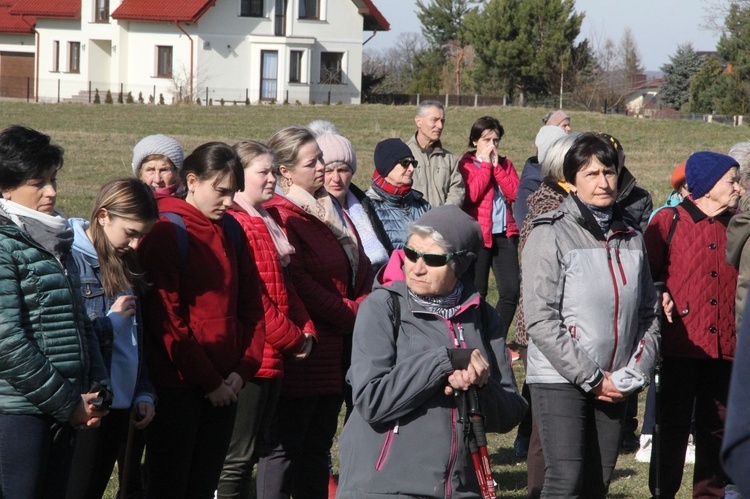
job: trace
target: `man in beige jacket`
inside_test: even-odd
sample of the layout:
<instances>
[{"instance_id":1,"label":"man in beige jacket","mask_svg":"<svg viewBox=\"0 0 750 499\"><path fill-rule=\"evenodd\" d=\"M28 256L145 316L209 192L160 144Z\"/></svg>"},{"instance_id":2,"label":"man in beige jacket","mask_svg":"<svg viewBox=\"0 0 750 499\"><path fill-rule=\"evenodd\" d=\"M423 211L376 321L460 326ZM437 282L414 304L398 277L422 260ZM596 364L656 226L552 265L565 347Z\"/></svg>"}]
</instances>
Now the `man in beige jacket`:
<instances>
[{"instance_id":1,"label":"man in beige jacket","mask_svg":"<svg viewBox=\"0 0 750 499\"><path fill-rule=\"evenodd\" d=\"M414 171L412 188L421 192L433 207L449 204L461 206L464 200L465 188L463 179L458 167L456 157L450 152L443 148L440 139L445 123L445 117L444 106L439 101L427 100L419 104L415 121L417 128L416 133L406 142L418 163L418 168Z\"/></svg>"}]
</instances>

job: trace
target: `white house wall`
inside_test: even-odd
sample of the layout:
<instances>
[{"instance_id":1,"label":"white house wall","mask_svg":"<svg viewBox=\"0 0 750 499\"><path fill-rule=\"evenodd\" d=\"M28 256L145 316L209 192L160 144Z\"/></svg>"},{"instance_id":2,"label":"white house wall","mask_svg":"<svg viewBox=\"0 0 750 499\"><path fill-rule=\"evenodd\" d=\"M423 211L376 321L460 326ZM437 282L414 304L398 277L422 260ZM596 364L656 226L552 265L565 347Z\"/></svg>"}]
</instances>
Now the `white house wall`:
<instances>
[{"instance_id":1,"label":"white house wall","mask_svg":"<svg viewBox=\"0 0 750 499\"><path fill-rule=\"evenodd\" d=\"M24 34L8 34L0 33L0 52L35 53L35 35L31 34L26 35Z\"/></svg>"},{"instance_id":2,"label":"white house wall","mask_svg":"<svg viewBox=\"0 0 750 499\"><path fill-rule=\"evenodd\" d=\"M361 90L362 44L362 18L353 0L321 0L321 20L297 20L299 0L288 0L286 36L274 36L275 0L265 0L264 18L239 17L240 0L219 0L194 24L179 23L193 40L193 96L205 101L206 95L214 100L259 102L261 95L261 52L269 50L278 52L277 102L323 103L330 98L331 103L359 103ZM120 21L110 19L109 23L93 23L93 0L82 0L81 20L39 19L36 25L41 34L40 81L40 100L55 101L60 93L65 98L91 88L99 88L102 101L108 88L116 95L122 85L126 94L130 91L137 100L139 92L147 102L150 95L158 102L160 93L169 105L181 85L183 94L188 94L191 63L191 40L177 26L168 22ZM322 52L339 52L343 54L342 64L343 84L320 84L320 61ZM157 77L157 48L161 45L172 47L172 78ZM71 41L81 42L80 74L67 73L67 44ZM302 50L302 82L289 83L290 50ZM52 40L60 40L60 73L52 72ZM121 3L110 0L110 14Z\"/></svg>"}]
</instances>

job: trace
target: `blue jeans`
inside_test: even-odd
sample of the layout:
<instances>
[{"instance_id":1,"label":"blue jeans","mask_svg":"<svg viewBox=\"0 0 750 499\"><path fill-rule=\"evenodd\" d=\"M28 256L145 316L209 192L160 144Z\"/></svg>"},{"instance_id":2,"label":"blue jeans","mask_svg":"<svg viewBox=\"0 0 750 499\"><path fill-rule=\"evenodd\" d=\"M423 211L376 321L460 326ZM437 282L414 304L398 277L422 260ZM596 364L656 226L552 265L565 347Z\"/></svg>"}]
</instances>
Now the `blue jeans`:
<instances>
[{"instance_id":1,"label":"blue jeans","mask_svg":"<svg viewBox=\"0 0 750 499\"><path fill-rule=\"evenodd\" d=\"M4 499L31 499L59 497L66 489L73 449L72 441L73 429L66 423L59 423L63 428L62 438L54 442L55 430L51 428L55 421L48 416L36 415L22 415L0 414L0 496Z\"/></svg>"},{"instance_id":2,"label":"blue jeans","mask_svg":"<svg viewBox=\"0 0 750 499\"><path fill-rule=\"evenodd\" d=\"M568 498L605 499L619 452L622 425L626 403L609 403L596 400L595 396L569 383L554 384L530 384L534 414L534 421L538 428L542 444L545 462L545 476L541 497L564 497Z\"/></svg>"}]
</instances>

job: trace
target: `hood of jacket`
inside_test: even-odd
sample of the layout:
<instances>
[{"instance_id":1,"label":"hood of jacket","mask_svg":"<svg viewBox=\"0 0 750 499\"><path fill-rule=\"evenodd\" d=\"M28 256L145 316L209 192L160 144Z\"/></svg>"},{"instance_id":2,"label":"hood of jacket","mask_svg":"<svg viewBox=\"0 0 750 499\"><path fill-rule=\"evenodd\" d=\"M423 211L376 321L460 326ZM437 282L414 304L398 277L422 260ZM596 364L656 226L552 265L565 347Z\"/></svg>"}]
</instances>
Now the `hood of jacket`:
<instances>
[{"instance_id":1,"label":"hood of jacket","mask_svg":"<svg viewBox=\"0 0 750 499\"><path fill-rule=\"evenodd\" d=\"M96 251L92 242L89 238L86 232L89 226L89 221L82 218L72 218L68 220L74 232L73 249L91 258L97 259L98 257Z\"/></svg>"},{"instance_id":2,"label":"hood of jacket","mask_svg":"<svg viewBox=\"0 0 750 499\"><path fill-rule=\"evenodd\" d=\"M198 209L182 199L173 197L162 197L157 200L158 208L160 213L172 212L180 216L187 222L189 221L192 230L202 239L214 233L219 235L223 239L223 218L216 222L213 221L207 217Z\"/></svg>"},{"instance_id":3,"label":"hood of jacket","mask_svg":"<svg viewBox=\"0 0 750 499\"><path fill-rule=\"evenodd\" d=\"M631 192L636 185L636 179L627 168L623 166L620 171L618 175L618 184L617 182L618 191L617 202L624 200Z\"/></svg>"}]
</instances>

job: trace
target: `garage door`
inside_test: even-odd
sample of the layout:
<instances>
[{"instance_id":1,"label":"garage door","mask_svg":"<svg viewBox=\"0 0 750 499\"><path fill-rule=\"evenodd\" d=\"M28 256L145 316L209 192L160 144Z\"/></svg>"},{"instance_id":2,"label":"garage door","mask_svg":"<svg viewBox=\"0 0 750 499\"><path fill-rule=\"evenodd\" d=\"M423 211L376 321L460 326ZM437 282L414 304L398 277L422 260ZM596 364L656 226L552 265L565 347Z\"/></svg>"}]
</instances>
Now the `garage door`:
<instances>
[{"instance_id":1,"label":"garage door","mask_svg":"<svg viewBox=\"0 0 750 499\"><path fill-rule=\"evenodd\" d=\"M0 97L16 97L27 98L27 86L33 98L34 84L33 80L34 74L34 53L0 52Z\"/></svg>"}]
</instances>

